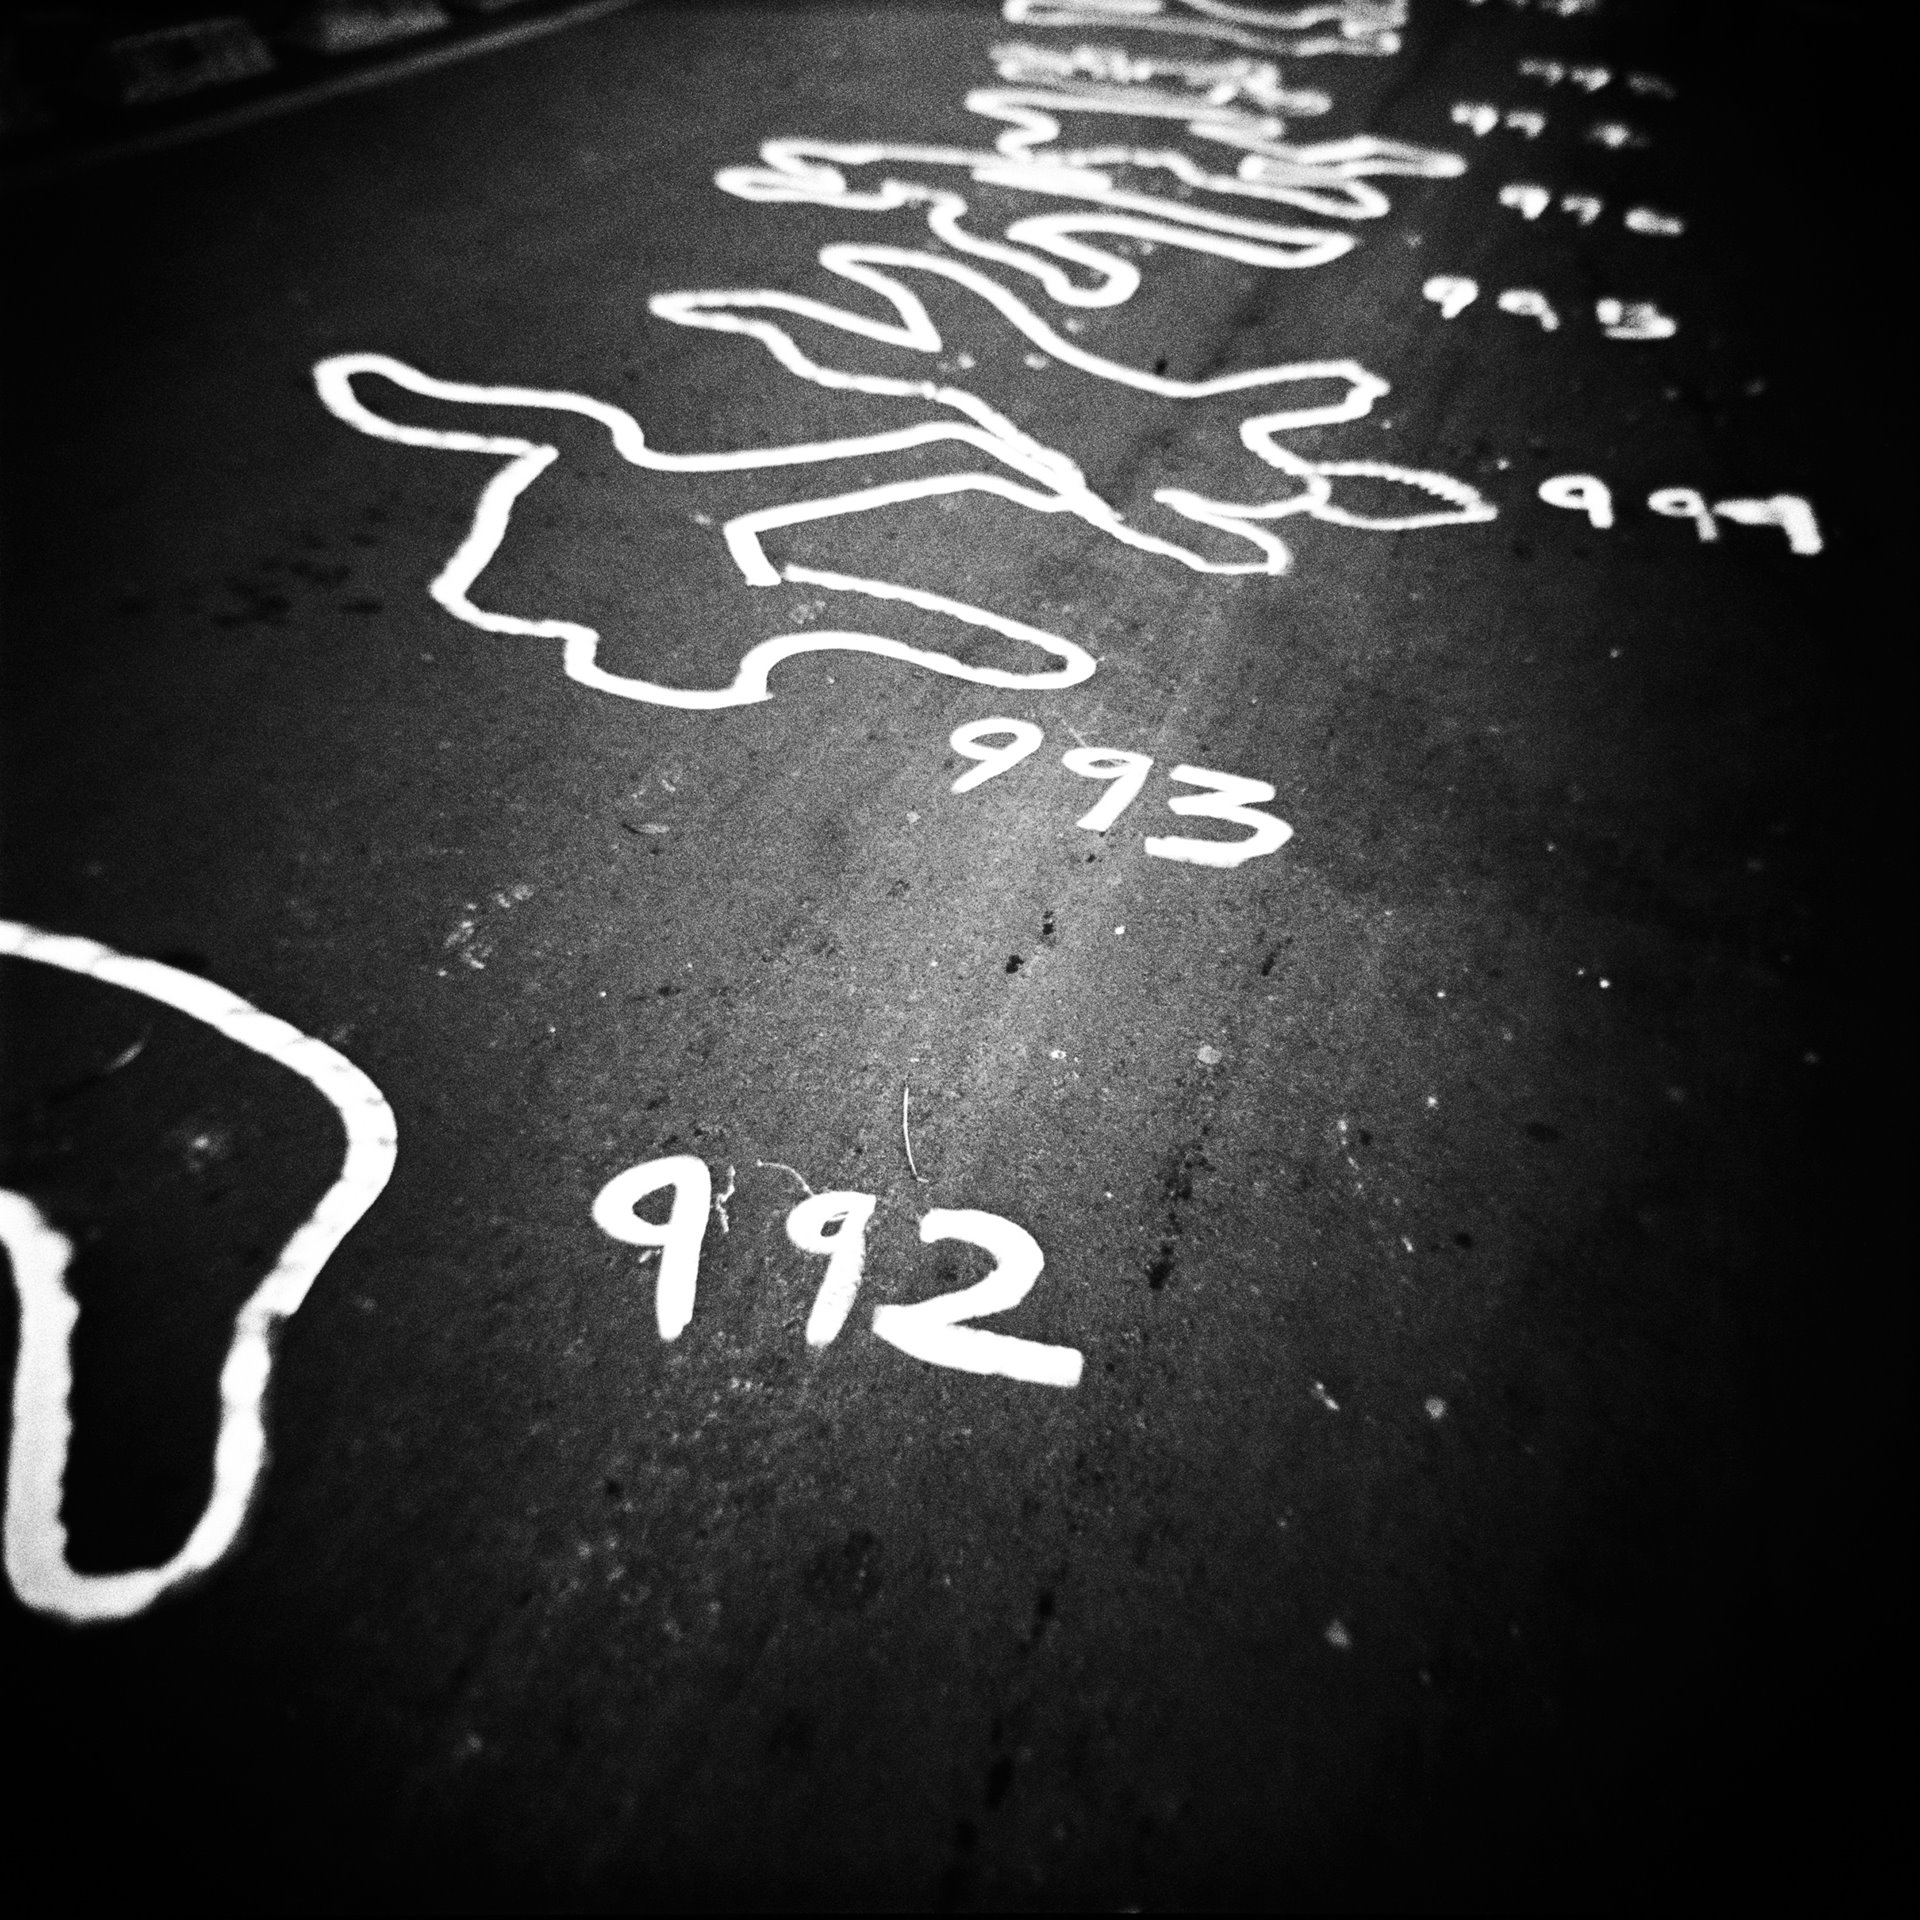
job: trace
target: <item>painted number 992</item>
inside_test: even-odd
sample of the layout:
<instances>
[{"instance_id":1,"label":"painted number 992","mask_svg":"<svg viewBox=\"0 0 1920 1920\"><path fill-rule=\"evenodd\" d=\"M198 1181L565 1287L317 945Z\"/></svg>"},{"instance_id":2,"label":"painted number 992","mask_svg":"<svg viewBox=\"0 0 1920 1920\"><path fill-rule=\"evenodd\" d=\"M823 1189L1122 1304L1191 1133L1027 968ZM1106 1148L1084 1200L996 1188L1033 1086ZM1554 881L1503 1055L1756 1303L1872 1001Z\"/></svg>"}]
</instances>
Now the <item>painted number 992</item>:
<instances>
[{"instance_id":1,"label":"painted number 992","mask_svg":"<svg viewBox=\"0 0 1920 1920\"><path fill-rule=\"evenodd\" d=\"M1166 806L1177 815L1225 821L1250 829L1247 837L1235 840L1148 835L1143 850L1151 857L1226 870L1278 850L1294 834L1291 825L1260 809L1276 798L1276 788L1262 781L1183 764L1170 770L1170 781L1207 790L1169 799ZM978 764L951 783L954 794L965 793L1007 772L1036 752L1045 737L1037 724L995 715L959 726L949 738L951 749ZM1082 745L1064 753L1061 765L1077 777L1109 783L1108 790L1075 824L1082 829L1104 834L1138 798L1155 763L1150 756L1136 752Z\"/></svg>"},{"instance_id":2,"label":"painted number 992","mask_svg":"<svg viewBox=\"0 0 1920 1920\"><path fill-rule=\"evenodd\" d=\"M970 1286L916 1303L880 1305L871 1315L873 1335L926 1364L1072 1389L1080 1383L1084 1362L1079 1349L1012 1336L968 1323L1019 1306L1045 1267L1043 1251L1026 1230L1008 1219L978 1210L938 1208L924 1214L918 1234L923 1245L952 1240L976 1246L993 1257L993 1270ZM655 1300L659 1337L673 1341L693 1319L702 1247L714 1206L711 1172L701 1158L681 1153L642 1162L617 1175L600 1190L591 1215L603 1232L626 1244L660 1251ZM867 1229L877 1197L852 1190L808 1194L786 1217L786 1235L796 1250L826 1259L826 1266L804 1331L808 1347L819 1350L836 1340L851 1313L864 1273ZM653 1221L639 1211L640 1203L669 1188L672 1196L665 1220Z\"/></svg>"}]
</instances>

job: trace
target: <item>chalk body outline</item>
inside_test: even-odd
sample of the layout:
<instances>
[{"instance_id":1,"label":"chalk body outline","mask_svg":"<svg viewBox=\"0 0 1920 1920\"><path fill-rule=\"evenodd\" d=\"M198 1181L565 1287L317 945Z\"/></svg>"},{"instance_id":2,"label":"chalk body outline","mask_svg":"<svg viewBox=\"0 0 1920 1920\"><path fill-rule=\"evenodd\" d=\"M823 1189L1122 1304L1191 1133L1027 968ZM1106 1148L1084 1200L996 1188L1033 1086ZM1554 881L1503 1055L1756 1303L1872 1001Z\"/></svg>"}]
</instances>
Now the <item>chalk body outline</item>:
<instances>
[{"instance_id":1,"label":"chalk body outline","mask_svg":"<svg viewBox=\"0 0 1920 1920\"><path fill-rule=\"evenodd\" d=\"M73 1247L24 1195L0 1188L0 1228L20 1302L20 1331L12 1394L4 1531L6 1570L15 1592L28 1607L78 1623L126 1619L220 1562L234 1546L259 1491L268 1459L263 1400L272 1374L274 1333L300 1308L323 1266L385 1188L397 1157L397 1122L382 1092L365 1073L329 1046L212 982L156 961L121 954L97 942L0 918L0 956L33 961L131 991L179 1011L293 1072L325 1097L343 1125L346 1141L340 1172L235 1316L233 1336L219 1376L220 1408L210 1499L181 1548L163 1565L102 1575L76 1572L69 1563L61 1510L71 1430L71 1337L81 1311L65 1284Z\"/></svg>"},{"instance_id":2,"label":"chalk body outline","mask_svg":"<svg viewBox=\"0 0 1920 1920\"><path fill-rule=\"evenodd\" d=\"M970 91L967 109L1002 126L991 148L779 138L762 142L759 165L722 168L715 185L745 200L881 212L920 207L932 239L952 251L833 241L816 255L822 268L882 304L879 313L768 287L657 292L648 310L673 325L754 338L788 374L828 389L925 402L945 415L897 429L810 443L710 453L669 453L649 446L639 421L619 407L568 391L442 380L380 352L330 355L312 370L322 404L356 430L401 445L503 456L505 463L482 488L468 532L428 588L445 611L482 631L561 641L567 677L603 693L681 709L716 710L770 699L770 672L788 658L827 650L868 653L997 689L1052 690L1081 683L1096 671L1095 657L1066 636L904 583L769 560L761 540L767 531L964 492L986 493L1038 514L1068 513L1115 541L1205 574L1282 574L1293 558L1271 523L1298 514L1348 527L1400 531L1494 519L1498 510L1472 486L1447 474L1367 460L1312 462L1278 444L1276 433L1363 419L1390 386L1352 358L1275 364L1190 381L1130 366L1086 350L975 261L1034 279L1056 305L1082 309L1124 305L1141 284L1137 265L1091 237L1187 249L1277 271L1324 265L1352 248L1353 236L1121 187L1114 166L1170 172L1185 188L1360 220L1389 210L1369 176L1453 177L1465 169L1459 155L1368 135L1289 147L1283 118L1237 104L1323 112L1325 96L1286 92L1271 64L1156 61L1109 48L1081 48L1064 58L1037 47L998 46L993 53L1005 84ZM749 586L803 585L916 607L1036 648L1058 664L1027 673L986 667L861 629L779 633L747 649L725 687L683 688L602 667L598 631L562 616L527 617L477 605L473 591L508 535L515 505L560 453L533 438L412 426L374 411L355 391L355 378L371 373L433 401L573 413L597 421L629 464L665 473L732 472L852 460L948 440L984 452L994 465L755 509L727 521L722 537ZM908 276L931 277L971 296L1048 358L1088 376L1168 399L1194 399L1313 381L1344 383L1343 398L1252 415L1239 422L1242 445L1297 486L1284 497L1236 502L1172 486L1154 490L1155 505L1251 548L1256 558L1223 561L1136 526L1092 489L1069 455L1036 439L966 387L829 367L805 351L786 322L800 321L891 348L935 356L945 343ZM1061 115L1087 112L1179 120L1189 134L1243 150L1235 173L1212 173L1182 151L1120 146L1060 149ZM948 187L888 176L871 188L850 186L844 167L895 164L963 169L974 181L1079 204L1015 218L999 240L968 230L968 199ZM1198 24L1337 22L1343 31L1374 32L1396 11L1397 0L1339 0L1278 16L1213 0L1186 0ZM1335 503L1332 483L1343 478L1384 480L1428 495L1422 512L1363 516ZM1096 1L1095 11L1130 25L1161 9L1157 0ZM1137 84L1166 74L1188 80L1187 93Z\"/></svg>"},{"instance_id":3,"label":"chalk body outline","mask_svg":"<svg viewBox=\"0 0 1920 1920\"><path fill-rule=\"evenodd\" d=\"M1280 12L1226 4L1219 0L1106 0L1003 0L1002 16L1010 23L1046 28L1102 27L1214 39L1258 51L1298 58L1330 54L1388 56L1399 51L1407 13L1405 0L1330 0L1329 4L1297 6ZM1336 33L1311 37L1311 28L1332 25ZM1186 6L1190 15L1175 13L1172 6Z\"/></svg>"}]
</instances>

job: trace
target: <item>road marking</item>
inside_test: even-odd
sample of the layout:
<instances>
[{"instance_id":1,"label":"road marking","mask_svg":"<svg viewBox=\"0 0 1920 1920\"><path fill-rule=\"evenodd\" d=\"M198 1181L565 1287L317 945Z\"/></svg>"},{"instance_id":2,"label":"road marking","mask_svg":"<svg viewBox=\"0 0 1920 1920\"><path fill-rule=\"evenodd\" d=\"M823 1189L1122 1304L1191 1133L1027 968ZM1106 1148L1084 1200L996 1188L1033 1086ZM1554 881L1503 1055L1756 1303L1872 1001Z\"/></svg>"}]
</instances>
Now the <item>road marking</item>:
<instances>
[{"instance_id":1,"label":"road marking","mask_svg":"<svg viewBox=\"0 0 1920 1920\"><path fill-rule=\"evenodd\" d=\"M347 1141L339 1174L239 1311L219 1380L220 1410L210 1499L183 1547L164 1565L104 1575L75 1572L69 1563L61 1510L71 1431L71 1340L80 1309L64 1283L73 1248L25 1196L0 1189L0 1233L12 1265L21 1316L14 1384L5 1514L5 1556L9 1580L25 1605L78 1622L119 1620L141 1612L170 1589L215 1566L233 1546L259 1487L267 1459L263 1401L273 1366L272 1340L279 1323L298 1311L321 1268L383 1190L395 1164L398 1131L392 1110L372 1080L335 1050L209 981L152 960L126 956L93 941L0 919L0 954L54 967L136 993L177 1010L297 1074L324 1097L340 1118Z\"/></svg>"}]
</instances>

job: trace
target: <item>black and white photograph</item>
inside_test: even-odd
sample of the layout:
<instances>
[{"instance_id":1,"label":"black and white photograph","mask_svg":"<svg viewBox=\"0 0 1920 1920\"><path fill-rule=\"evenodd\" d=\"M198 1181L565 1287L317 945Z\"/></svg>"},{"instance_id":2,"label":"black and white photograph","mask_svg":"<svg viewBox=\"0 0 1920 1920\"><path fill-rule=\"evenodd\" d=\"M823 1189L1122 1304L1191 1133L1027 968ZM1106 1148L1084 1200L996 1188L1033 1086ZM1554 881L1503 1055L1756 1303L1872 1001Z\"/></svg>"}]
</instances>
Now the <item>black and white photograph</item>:
<instances>
[{"instance_id":1,"label":"black and white photograph","mask_svg":"<svg viewBox=\"0 0 1920 1920\"><path fill-rule=\"evenodd\" d=\"M1899 11L1841 0L27 0L0 13L0 1214L7 1904L17 1912L1879 1912L1913 1900L1910 1133L1911 589L1888 591L1911 489L1911 319L1897 316Z\"/></svg>"}]
</instances>

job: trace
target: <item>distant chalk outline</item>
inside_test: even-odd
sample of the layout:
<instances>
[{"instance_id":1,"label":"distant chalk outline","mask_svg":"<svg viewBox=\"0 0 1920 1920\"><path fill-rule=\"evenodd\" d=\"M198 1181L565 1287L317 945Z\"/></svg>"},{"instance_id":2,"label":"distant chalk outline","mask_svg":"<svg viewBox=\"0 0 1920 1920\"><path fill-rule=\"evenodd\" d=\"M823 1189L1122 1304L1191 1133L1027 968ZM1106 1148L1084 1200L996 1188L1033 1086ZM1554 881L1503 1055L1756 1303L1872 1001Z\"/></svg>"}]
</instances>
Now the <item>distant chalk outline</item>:
<instances>
[{"instance_id":1,"label":"distant chalk outline","mask_svg":"<svg viewBox=\"0 0 1920 1920\"><path fill-rule=\"evenodd\" d=\"M1010 22L1045 28L1100 27L1215 39L1257 51L1298 58L1329 54L1389 56L1401 49L1399 30L1407 22L1406 0L1345 0L1273 10L1225 4L1223 0L1003 0L1002 17ZM1311 38L1312 28L1331 25L1338 31Z\"/></svg>"},{"instance_id":2,"label":"distant chalk outline","mask_svg":"<svg viewBox=\"0 0 1920 1920\"><path fill-rule=\"evenodd\" d=\"M1390 386L1351 358L1273 365L1189 381L1128 366L1082 349L1007 287L964 259L912 247L836 242L819 249L821 267L892 307L887 318L772 288L675 291L652 296L649 311L675 325L755 338L790 375L831 390L924 401L957 416L843 439L714 453L662 453L624 409L574 392L442 380L380 352L331 355L313 368L321 403L355 430L401 445L504 456L506 463L481 490L468 532L429 588L452 616L483 631L561 641L567 677L609 695L683 709L716 710L768 700L771 670L799 654L834 651L874 654L995 689L1058 689L1085 681L1098 663L1076 642L1019 620L901 583L769 560L760 539L768 530L963 492L989 493L1037 514L1068 513L1116 541L1206 574L1284 574L1292 556L1269 523L1297 514L1348 527L1398 531L1494 519L1497 510L1464 480L1372 460L1311 462L1277 444L1276 433L1364 418ZM1274 110L1325 112L1325 95L1284 89L1271 62L1158 60L1112 48L995 47L1002 85L969 92L968 110L1005 125L990 148L772 138L762 144L759 165L722 168L715 184L747 201L883 212L918 206L936 242L1038 281L1052 302L1075 309L1122 306L1140 286L1140 270L1124 255L1089 243L1094 233L1282 270L1319 266L1351 250L1354 237L1120 188L1107 170L1119 166L1169 173L1187 189L1302 207L1341 220L1377 219L1390 205L1367 175L1452 178L1465 169L1458 155L1367 135L1292 147ZM1031 673L984 667L883 635L844 629L778 634L746 650L727 686L688 689L606 669L596 629L561 617L530 618L478 606L472 593L508 535L515 504L560 454L537 440L410 425L375 411L354 388L368 374L436 402L568 412L597 421L629 464L661 473L738 472L863 458L951 439L988 455L1001 470L953 472L756 509L728 520L722 537L748 585L798 584L916 607L1036 648L1059 664ZM1257 559L1224 562L1132 525L1092 489L1068 454L1040 442L964 386L865 374L817 362L776 313L896 349L937 355L943 338L903 274L932 275L973 295L1047 357L1095 378L1176 400L1310 381L1344 382L1344 398L1244 418L1241 443L1298 487L1281 500L1222 501L1178 487L1156 489L1154 503L1253 548ZM1058 149L1062 114L1087 112L1180 120L1189 134L1242 150L1235 173L1211 173L1182 151L1125 147ZM976 182L1085 205L1014 219L1000 241L968 231L968 199L947 187L889 177L863 191L841 169L889 163L962 169ZM1277 15L1209 0L1185 0L1197 27L1326 23L1371 33L1405 14L1398 0L1341 0ZM1432 503L1417 513L1368 517L1334 503L1334 480L1373 479L1423 491ZM1089 16L1131 26L1162 13L1161 0L1094 0ZM1187 82L1185 93L1142 84L1168 74ZM1062 24L1010 3L1007 18Z\"/></svg>"},{"instance_id":3,"label":"distant chalk outline","mask_svg":"<svg viewBox=\"0 0 1920 1920\"><path fill-rule=\"evenodd\" d=\"M299 1309L323 1266L385 1188L397 1158L397 1126L388 1102L370 1078L331 1047L203 978L78 937L0 919L0 956L32 961L123 988L181 1012L297 1074L324 1097L343 1123L347 1141L339 1174L239 1311L218 1383L221 1403L211 1496L183 1547L163 1565L107 1574L80 1573L69 1564L62 1505L71 1431L71 1338L81 1310L64 1283L74 1248L23 1194L0 1188L0 1230L20 1305L4 1527L6 1570L15 1592L26 1606L79 1623L121 1620L142 1612L168 1591L216 1566L234 1546L261 1482L268 1457L263 1404L272 1369L274 1331Z\"/></svg>"}]
</instances>

